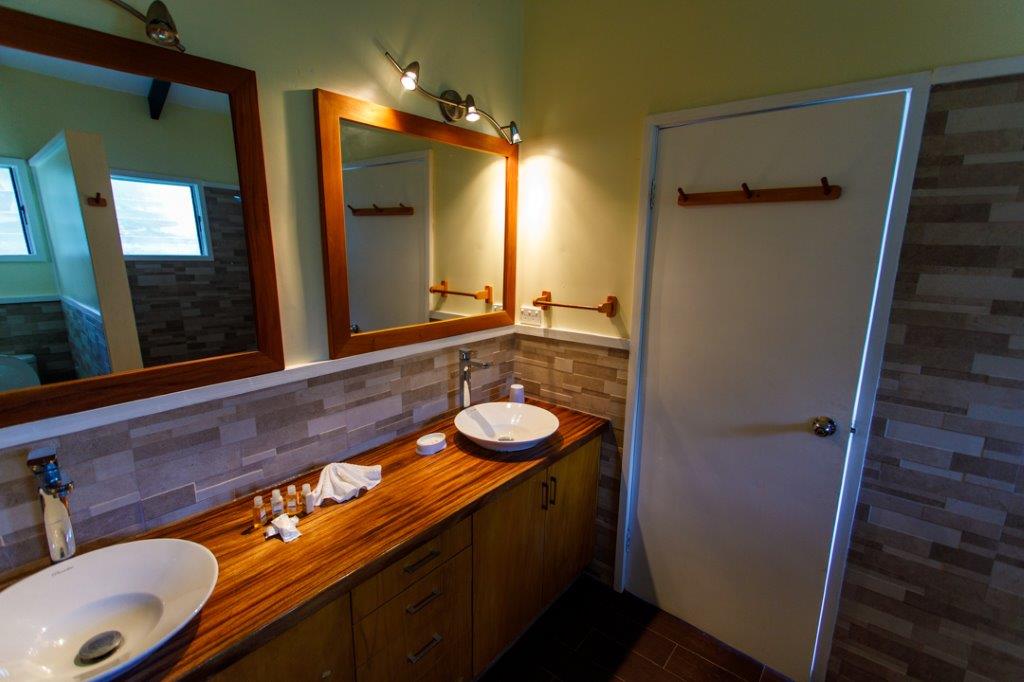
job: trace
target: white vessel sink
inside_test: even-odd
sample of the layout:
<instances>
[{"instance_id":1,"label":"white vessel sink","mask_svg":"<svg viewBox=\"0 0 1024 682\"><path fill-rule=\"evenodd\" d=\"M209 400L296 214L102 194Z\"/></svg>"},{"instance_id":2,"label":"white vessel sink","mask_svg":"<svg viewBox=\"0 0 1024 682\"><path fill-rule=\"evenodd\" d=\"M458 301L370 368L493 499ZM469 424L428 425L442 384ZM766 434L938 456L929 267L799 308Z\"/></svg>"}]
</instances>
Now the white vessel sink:
<instances>
[{"instance_id":1,"label":"white vessel sink","mask_svg":"<svg viewBox=\"0 0 1024 682\"><path fill-rule=\"evenodd\" d=\"M454 422L457 429L468 438L483 447L498 451L514 451L527 449L536 445L556 431L559 425L558 418L548 410L529 404L506 402L491 402L472 406L463 410L456 415Z\"/></svg>"},{"instance_id":2,"label":"white vessel sink","mask_svg":"<svg viewBox=\"0 0 1024 682\"><path fill-rule=\"evenodd\" d=\"M184 627L202 608L215 586L219 572L216 558L208 549L196 543L173 539L153 539L120 544L89 552L47 568L21 580L0 593L0 680L82 680L107 679L135 664ZM90 660L119 640L115 634L95 642L83 661L83 645L112 630L120 634L120 646L99 660Z\"/></svg>"}]
</instances>

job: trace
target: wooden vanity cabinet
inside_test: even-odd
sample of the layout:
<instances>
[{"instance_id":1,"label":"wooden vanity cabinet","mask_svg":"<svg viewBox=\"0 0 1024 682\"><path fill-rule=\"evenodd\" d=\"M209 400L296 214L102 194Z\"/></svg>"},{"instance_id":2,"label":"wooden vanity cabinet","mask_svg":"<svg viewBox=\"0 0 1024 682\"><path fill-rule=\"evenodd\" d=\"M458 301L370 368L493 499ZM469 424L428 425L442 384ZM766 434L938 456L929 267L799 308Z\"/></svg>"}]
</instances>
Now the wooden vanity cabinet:
<instances>
[{"instance_id":1,"label":"wooden vanity cabinet","mask_svg":"<svg viewBox=\"0 0 1024 682\"><path fill-rule=\"evenodd\" d=\"M590 562L594 549L600 445L600 438L593 438L566 457L505 493L473 515L473 674L479 675L530 625L548 603L558 596Z\"/></svg>"},{"instance_id":2,"label":"wooden vanity cabinet","mask_svg":"<svg viewBox=\"0 0 1024 682\"><path fill-rule=\"evenodd\" d=\"M305 681L355 682L350 598L348 594L328 604L312 615L208 679L218 682L280 682L284 680Z\"/></svg>"}]
</instances>

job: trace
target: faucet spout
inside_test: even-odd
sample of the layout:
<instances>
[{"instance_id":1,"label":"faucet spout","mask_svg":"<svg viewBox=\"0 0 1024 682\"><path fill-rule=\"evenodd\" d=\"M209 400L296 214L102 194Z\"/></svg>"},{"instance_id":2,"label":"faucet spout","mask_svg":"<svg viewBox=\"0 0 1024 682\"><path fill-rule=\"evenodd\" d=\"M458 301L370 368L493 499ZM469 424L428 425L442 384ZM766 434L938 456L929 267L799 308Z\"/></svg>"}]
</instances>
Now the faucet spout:
<instances>
[{"instance_id":1,"label":"faucet spout","mask_svg":"<svg viewBox=\"0 0 1024 682\"><path fill-rule=\"evenodd\" d=\"M464 409L471 406L471 373L473 368L479 368L483 369L492 366L489 362L476 361L472 359L474 352L470 348L459 349L459 358L460 362L459 373L459 393L460 407Z\"/></svg>"}]
</instances>

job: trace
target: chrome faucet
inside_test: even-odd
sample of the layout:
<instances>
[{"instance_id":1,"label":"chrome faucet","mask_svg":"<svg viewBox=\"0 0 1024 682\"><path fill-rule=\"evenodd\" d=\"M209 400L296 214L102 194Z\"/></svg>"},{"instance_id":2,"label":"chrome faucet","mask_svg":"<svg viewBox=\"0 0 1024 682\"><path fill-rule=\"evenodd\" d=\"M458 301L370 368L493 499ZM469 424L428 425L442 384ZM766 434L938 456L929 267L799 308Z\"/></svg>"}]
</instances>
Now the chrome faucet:
<instances>
[{"instance_id":1,"label":"chrome faucet","mask_svg":"<svg viewBox=\"0 0 1024 682\"><path fill-rule=\"evenodd\" d=\"M46 447L31 451L28 456L28 466L38 480L38 488L42 503L44 527L51 560L55 563L69 558L75 554L76 544L68 507L67 497L73 489L73 481L63 482L54 447Z\"/></svg>"},{"instance_id":2,"label":"chrome faucet","mask_svg":"<svg viewBox=\"0 0 1024 682\"><path fill-rule=\"evenodd\" d=\"M467 348L463 348L459 350L459 387L460 407L464 409L471 405L471 372L472 368L489 368L491 363L472 360L472 355L476 352Z\"/></svg>"}]
</instances>

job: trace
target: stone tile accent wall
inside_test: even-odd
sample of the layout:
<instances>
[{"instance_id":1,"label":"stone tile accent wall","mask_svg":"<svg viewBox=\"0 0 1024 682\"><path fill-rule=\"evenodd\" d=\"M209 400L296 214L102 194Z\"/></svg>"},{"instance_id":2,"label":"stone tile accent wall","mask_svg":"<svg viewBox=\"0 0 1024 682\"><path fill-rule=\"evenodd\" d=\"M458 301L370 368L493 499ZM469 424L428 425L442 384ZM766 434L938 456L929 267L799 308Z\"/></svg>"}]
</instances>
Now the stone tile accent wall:
<instances>
[{"instance_id":1,"label":"stone tile accent wall","mask_svg":"<svg viewBox=\"0 0 1024 682\"><path fill-rule=\"evenodd\" d=\"M903 247L882 374L830 664L831 679L1024 680L1024 77L1009 77L933 87Z\"/></svg>"},{"instance_id":2,"label":"stone tile accent wall","mask_svg":"<svg viewBox=\"0 0 1024 682\"><path fill-rule=\"evenodd\" d=\"M59 300L13 303L0 303L0 355L32 354L36 356L40 379L43 384L76 378L71 354L63 311Z\"/></svg>"},{"instance_id":3,"label":"stone tile accent wall","mask_svg":"<svg viewBox=\"0 0 1024 682\"><path fill-rule=\"evenodd\" d=\"M64 318L66 322L67 336L77 378L83 378L112 373L106 334L101 316L96 312L68 298L63 298L61 304Z\"/></svg>"},{"instance_id":4,"label":"stone tile accent wall","mask_svg":"<svg viewBox=\"0 0 1024 682\"><path fill-rule=\"evenodd\" d=\"M515 335L515 380L523 384L527 395L560 405L610 419L613 430L605 436L601 452L601 463L599 487L596 555L589 571L605 583L611 583L614 572L627 377L629 351L563 341Z\"/></svg>"},{"instance_id":5,"label":"stone tile accent wall","mask_svg":"<svg viewBox=\"0 0 1024 682\"><path fill-rule=\"evenodd\" d=\"M241 204L236 198L238 190L205 186L204 191L213 260L127 260L126 264L144 367L257 349L247 250Z\"/></svg>"},{"instance_id":6,"label":"stone tile accent wall","mask_svg":"<svg viewBox=\"0 0 1024 682\"><path fill-rule=\"evenodd\" d=\"M46 556L36 485L25 464L27 451L44 443L56 445L62 468L76 484L69 501L78 542L127 536L189 516L330 462L341 460L407 433L457 406L458 345L441 351L384 362L79 432L54 439L0 451L0 575ZM481 360L492 362L491 368L474 370L474 402L506 398L513 373L513 340L511 335L471 344Z\"/></svg>"}]
</instances>

